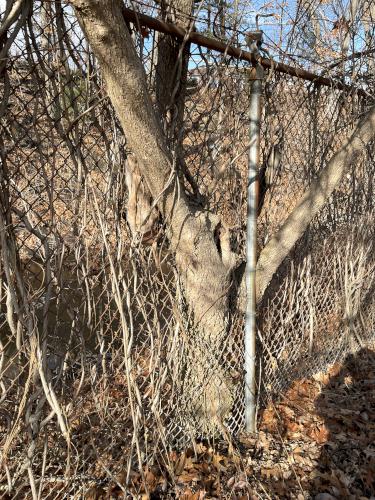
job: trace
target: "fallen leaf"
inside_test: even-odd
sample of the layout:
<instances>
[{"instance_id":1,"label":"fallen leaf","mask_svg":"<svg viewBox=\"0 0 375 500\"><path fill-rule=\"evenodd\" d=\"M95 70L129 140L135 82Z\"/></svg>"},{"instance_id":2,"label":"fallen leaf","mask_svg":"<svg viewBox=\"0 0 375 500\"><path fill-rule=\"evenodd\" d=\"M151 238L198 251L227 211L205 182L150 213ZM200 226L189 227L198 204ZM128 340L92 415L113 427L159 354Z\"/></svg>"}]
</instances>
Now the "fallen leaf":
<instances>
[{"instance_id":1,"label":"fallen leaf","mask_svg":"<svg viewBox=\"0 0 375 500\"><path fill-rule=\"evenodd\" d=\"M225 456L218 454L214 454L212 458L212 462L215 468L219 471L225 471L226 469L224 462L228 460L227 459Z\"/></svg>"},{"instance_id":2,"label":"fallen leaf","mask_svg":"<svg viewBox=\"0 0 375 500\"><path fill-rule=\"evenodd\" d=\"M186 459L186 454L184 453L182 453L176 460L174 464L174 473L178 476L182 473L185 467Z\"/></svg>"},{"instance_id":3,"label":"fallen leaf","mask_svg":"<svg viewBox=\"0 0 375 500\"><path fill-rule=\"evenodd\" d=\"M181 494L180 494L178 498L180 498L182 500L202 500L206 497L206 493L204 490L200 490L196 492L191 491L193 490L187 489Z\"/></svg>"},{"instance_id":4,"label":"fallen leaf","mask_svg":"<svg viewBox=\"0 0 375 500\"><path fill-rule=\"evenodd\" d=\"M182 483L186 483L195 482L199 481L200 477L200 475L195 471L191 471L193 472L186 472L181 474L177 476L177 482Z\"/></svg>"},{"instance_id":5,"label":"fallen leaf","mask_svg":"<svg viewBox=\"0 0 375 500\"><path fill-rule=\"evenodd\" d=\"M315 441L320 444L324 444L328 439L329 433L329 431L323 423L322 425L318 427L314 427L313 429L308 432L309 437L310 437Z\"/></svg>"}]
</instances>

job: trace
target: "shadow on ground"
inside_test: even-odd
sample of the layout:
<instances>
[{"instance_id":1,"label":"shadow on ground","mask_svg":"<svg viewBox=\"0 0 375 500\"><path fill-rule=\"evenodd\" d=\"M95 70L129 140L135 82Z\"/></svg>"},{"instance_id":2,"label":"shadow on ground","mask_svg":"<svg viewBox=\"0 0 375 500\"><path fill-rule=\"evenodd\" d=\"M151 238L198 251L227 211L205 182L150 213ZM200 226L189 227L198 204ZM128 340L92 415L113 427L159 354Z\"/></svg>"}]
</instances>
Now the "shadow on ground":
<instances>
[{"instance_id":1,"label":"shadow on ground","mask_svg":"<svg viewBox=\"0 0 375 500\"><path fill-rule=\"evenodd\" d=\"M320 395L315 402L316 412L323 420L327 435L327 439L321 450L311 496L317 500L331 500L335 498L356 499L375 498L375 353L368 349L363 349L356 354L347 356L338 373L330 378L328 383L324 386Z\"/></svg>"}]
</instances>

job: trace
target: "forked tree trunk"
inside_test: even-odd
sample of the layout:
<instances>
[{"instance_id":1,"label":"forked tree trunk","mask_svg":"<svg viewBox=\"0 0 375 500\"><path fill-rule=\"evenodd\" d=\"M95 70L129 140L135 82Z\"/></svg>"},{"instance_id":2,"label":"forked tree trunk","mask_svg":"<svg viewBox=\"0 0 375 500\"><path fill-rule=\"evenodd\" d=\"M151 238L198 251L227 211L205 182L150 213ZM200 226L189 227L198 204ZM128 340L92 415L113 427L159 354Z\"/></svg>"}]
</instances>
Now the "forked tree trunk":
<instances>
[{"instance_id":1,"label":"forked tree trunk","mask_svg":"<svg viewBox=\"0 0 375 500\"><path fill-rule=\"evenodd\" d=\"M151 68L155 71L156 103L164 133L167 138L168 146L174 149L178 164L183 161L182 146L182 130L189 56L189 45L169 35L156 32L157 44L155 48L155 68ZM153 208L153 200L147 186L142 180L142 175L134 157L129 159L126 166L126 180L129 196L127 204L127 220L134 238L140 235L140 240L145 244L152 243L157 233L157 225L158 215L157 210ZM189 28L190 19L193 9L193 0L175 0L167 5L162 2L161 7L161 13L163 20L171 22L186 30Z\"/></svg>"},{"instance_id":2,"label":"forked tree trunk","mask_svg":"<svg viewBox=\"0 0 375 500\"><path fill-rule=\"evenodd\" d=\"M169 236L184 287L185 296L192 318L191 332L195 340L196 350L200 357L197 361L196 377L202 386L202 393L192 410L205 426L212 429L212 422L221 427L229 413L232 405L233 387L217 355L228 331L229 305L228 299L231 283L232 258L227 244L225 231L220 231L222 241L220 253L213 237L219 220L203 211L197 211L187 200L177 174L173 171L171 158L161 124L154 112L146 84L146 76L121 13L122 0L72 0L78 20L99 62L109 96L121 122L129 145L136 157L143 177L167 224ZM375 111L373 108L362 120L344 146L331 160L278 233L270 241L261 253L258 264L258 302L262 296L273 275L340 181L350 163L355 160L356 156L375 135ZM205 371L208 367L212 378L207 379Z\"/></svg>"},{"instance_id":3,"label":"forked tree trunk","mask_svg":"<svg viewBox=\"0 0 375 500\"><path fill-rule=\"evenodd\" d=\"M202 423L206 422L208 427L221 426L228 415L232 404L232 381L228 379L217 356L228 329L228 293L230 286L230 268L224 261L215 243L214 234L217 221L214 217L202 212L198 212L188 202L178 177L172 168L172 162L160 121L156 117L147 88L145 72L137 55L121 12L122 1L118 0L72 0L76 15L98 61L107 87L107 91L123 127L130 148L137 159L140 170L154 200L158 200L158 207L168 226L169 237L180 271L194 332L194 344L202 359L197 359L196 382L203 390L192 410Z\"/></svg>"},{"instance_id":4,"label":"forked tree trunk","mask_svg":"<svg viewBox=\"0 0 375 500\"><path fill-rule=\"evenodd\" d=\"M167 140L168 146L174 150L177 163L181 164L184 160L182 144L186 86L187 79L190 44L162 33L154 33L157 38L155 76L156 103L163 130ZM193 0L174 0L166 4L161 1L161 14L164 21L170 22L186 30L189 30L190 18L193 11ZM151 211L153 200L146 186L142 186L138 190L138 180L141 176L138 167L132 167L127 173L129 193L134 200L135 192L143 191L142 204L137 207L145 209L148 200L148 210L152 214L147 220L146 233L152 235L155 231L155 222L157 215L155 210ZM138 226L135 230L144 232L145 228ZM136 215L136 219L141 219L142 213ZM130 211L135 207L131 204ZM179 172L182 176L183 171Z\"/></svg>"}]
</instances>

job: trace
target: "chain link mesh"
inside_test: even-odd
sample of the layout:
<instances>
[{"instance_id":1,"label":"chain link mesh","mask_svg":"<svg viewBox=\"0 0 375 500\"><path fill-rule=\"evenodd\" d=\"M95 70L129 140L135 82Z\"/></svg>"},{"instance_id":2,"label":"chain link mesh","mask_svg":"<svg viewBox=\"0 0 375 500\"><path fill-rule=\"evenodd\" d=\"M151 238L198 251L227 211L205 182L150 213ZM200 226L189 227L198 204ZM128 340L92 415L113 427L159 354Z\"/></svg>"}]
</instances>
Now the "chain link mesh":
<instances>
[{"instance_id":1,"label":"chain link mesh","mask_svg":"<svg viewBox=\"0 0 375 500\"><path fill-rule=\"evenodd\" d=\"M176 266L163 238L163 230L146 244L129 231L125 166L128 153L124 134L108 99L98 66L70 7L59 2L33 2L32 11L16 37L1 72L1 188L0 435L2 450L1 489L21 498L30 490L44 498L68 498L87 494L92 485L118 484L128 493L134 472L166 459L169 446L186 446L197 438L215 436L215 430L203 428L196 415L195 400L204 389L195 382L194 371L202 370L208 384L219 358L235 383L232 413L223 431L235 435L244 428L243 317L235 310L231 332L220 347L198 342L189 327ZM258 311L260 397L276 396L294 379L323 369L357 347L373 343L374 313L373 146L366 149L280 269ZM249 90L247 66L243 62L192 44L190 50L182 129L171 135L171 147L175 160L183 163L186 192L218 216L231 233L231 248L244 260L247 201L248 106ZM366 108L359 98L271 71L266 75L261 135L261 166L273 169L272 185L265 195L259 219L258 246L260 250L278 229L343 140L354 119ZM133 39L144 66L155 105L158 32L133 29ZM239 45L244 42L243 32L236 29L230 41ZM157 16L157 9L142 5L140 10ZM201 26L208 21L197 18Z\"/></svg>"}]
</instances>

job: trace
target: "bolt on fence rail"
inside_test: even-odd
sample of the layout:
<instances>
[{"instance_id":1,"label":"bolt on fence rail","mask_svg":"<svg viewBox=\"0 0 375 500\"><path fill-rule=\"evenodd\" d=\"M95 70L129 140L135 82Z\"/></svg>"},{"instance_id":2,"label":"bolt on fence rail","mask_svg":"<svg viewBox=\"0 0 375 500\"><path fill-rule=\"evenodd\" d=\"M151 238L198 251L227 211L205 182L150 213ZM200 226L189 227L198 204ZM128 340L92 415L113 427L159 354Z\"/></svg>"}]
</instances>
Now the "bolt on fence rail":
<instances>
[{"instance_id":1,"label":"bolt on fence rail","mask_svg":"<svg viewBox=\"0 0 375 500\"><path fill-rule=\"evenodd\" d=\"M197 336L185 301L183 284L160 213L156 210L108 96L102 74L70 6L59 2L33 2L27 22L18 25L1 74L1 225L0 376L1 488L12 496L22 496L31 489L35 498L85 495L93 484L109 489L111 484L130 494L135 469L142 473L158 460L170 462L169 448L193 444L197 438L236 435L245 427L244 321L239 292L231 301L230 329L218 340ZM259 400L275 397L297 378L321 370L359 345L372 344L375 319L374 293L374 254L373 145L369 145L348 169L341 182L277 272L262 302L257 305L257 331ZM171 38L154 24L147 33L133 29L132 38L143 66L153 107L161 114L174 168L179 165L186 198L211 217L215 244L222 259L235 257L234 277L241 276L246 258L246 236L250 107L247 74L250 60L242 60L236 51L205 49L191 32L182 109L164 99L177 94L160 55ZM278 231L298 203L301 193L307 190L340 147L352 123L369 105L352 89L314 84L284 72L273 71L273 63L265 73L260 136L257 255ZM230 413L223 421L204 419L203 399L218 381L217 374L231 387ZM220 389L214 395L220 403Z\"/></svg>"}]
</instances>

